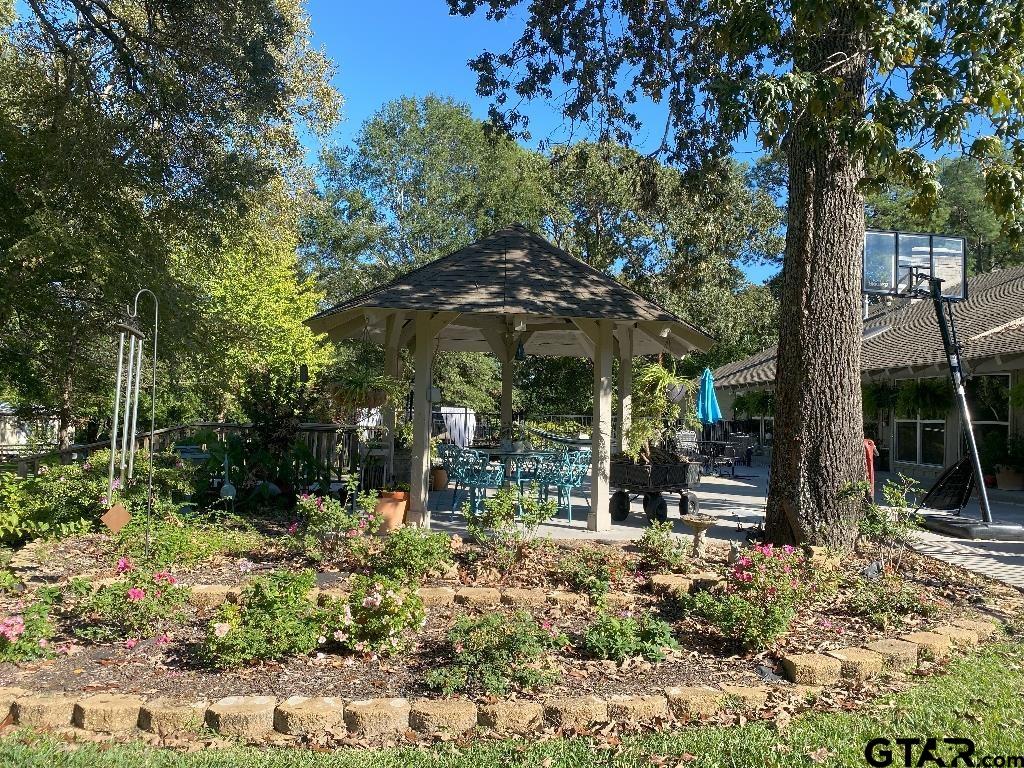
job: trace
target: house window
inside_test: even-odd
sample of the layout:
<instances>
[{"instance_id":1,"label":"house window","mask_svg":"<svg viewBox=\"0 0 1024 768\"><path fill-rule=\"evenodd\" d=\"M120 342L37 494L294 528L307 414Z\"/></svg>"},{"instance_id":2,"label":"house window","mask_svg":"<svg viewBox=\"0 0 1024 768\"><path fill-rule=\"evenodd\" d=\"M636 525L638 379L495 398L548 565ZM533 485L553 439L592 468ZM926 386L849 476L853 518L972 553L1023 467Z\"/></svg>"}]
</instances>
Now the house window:
<instances>
[{"instance_id":1,"label":"house window","mask_svg":"<svg viewBox=\"0 0 1024 768\"><path fill-rule=\"evenodd\" d=\"M896 461L905 463L942 466L945 460L945 422L937 420L898 419L895 426L895 439Z\"/></svg>"},{"instance_id":2,"label":"house window","mask_svg":"<svg viewBox=\"0 0 1024 768\"><path fill-rule=\"evenodd\" d=\"M999 463L1004 455L1009 434L1010 407L1009 398L1010 378L1008 374L976 375L967 381L965 388L972 419L976 441L983 468L988 472L994 471L995 465Z\"/></svg>"}]
</instances>

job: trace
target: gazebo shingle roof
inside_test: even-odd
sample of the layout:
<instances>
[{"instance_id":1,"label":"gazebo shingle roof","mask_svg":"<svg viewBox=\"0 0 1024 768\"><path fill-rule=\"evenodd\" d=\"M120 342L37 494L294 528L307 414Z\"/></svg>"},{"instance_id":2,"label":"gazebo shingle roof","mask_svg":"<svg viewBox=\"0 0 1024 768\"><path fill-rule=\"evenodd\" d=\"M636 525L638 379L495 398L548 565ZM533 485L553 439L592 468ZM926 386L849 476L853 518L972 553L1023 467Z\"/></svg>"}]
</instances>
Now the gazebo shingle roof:
<instances>
[{"instance_id":1,"label":"gazebo shingle roof","mask_svg":"<svg viewBox=\"0 0 1024 768\"><path fill-rule=\"evenodd\" d=\"M965 360L975 362L1001 356L1024 355L1024 267L1016 267L978 275L968 278L968 299L956 304L954 310L958 334ZM889 371L912 370L920 372L946 363L931 301L912 301L873 314L865 323L862 351L862 371L869 376ZM716 387L753 388L774 382L777 349L772 347L742 360L724 365L714 372Z\"/></svg>"},{"instance_id":2,"label":"gazebo shingle roof","mask_svg":"<svg viewBox=\"0 0 1024 768\"><path fill-rule=\"evenodd\" d=\"M569 336L577 334L572 320L608 320L643 323L663 323L665 338L689 349L707 349L714 341L708 334L606 274L572 256L522 225L516 224L485 237L453 253L411 271L388 283L317 314L306 322L316 331L330 333L359 312L392 310L406 312L456 312L465 317L477 316L546 318L566 324L563 331L549 328L534 334L527 343L532 353L553 354L568 352L576 345ZM464 321L458 321L441 333L442 348L488 350L486 343L475 331L461 330ZM646 336L636 354L659 351Z\"/></svg>"}]
</instances>

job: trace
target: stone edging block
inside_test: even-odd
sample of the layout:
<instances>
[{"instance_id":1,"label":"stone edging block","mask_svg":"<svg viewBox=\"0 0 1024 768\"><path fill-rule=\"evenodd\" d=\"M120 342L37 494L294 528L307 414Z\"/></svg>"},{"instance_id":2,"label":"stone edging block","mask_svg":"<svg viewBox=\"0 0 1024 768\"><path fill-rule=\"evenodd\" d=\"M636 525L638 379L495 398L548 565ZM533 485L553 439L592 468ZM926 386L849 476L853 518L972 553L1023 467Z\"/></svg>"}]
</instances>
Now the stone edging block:
<instances>
[{"instance_id":1,"label":"stone edging block","mask_svg":"<svg viewBox=\"0 0 1024 768\"><path fill-rule=\"evenodd\" d=\"M528 701L507 700L480 705L478 709L478 724L484 727L491 728L501 733L512 734L525 734L535 730L541 726L544 713L541 703Z\"/></svg>"},{"instance_id":2,"label":"stone edging block","mask_svg":"<svg viewBox=\"0 0 1024 768\"><path fill-rule=\"evenodd\" d=\"M365 736L377 736L402 733L409 728L410 705L408 700L403 698L381 698L376 699L352 701L345 707L344 720L350 732Z\"/></svg>"},{"instance_id":3,"label":"stone edging block","mask_svg":"<svg viewBox=\"0 0 1024 768\"><path fill-rule=\"evenodd\" d=\"M165 697L161 697L145 703L140 708L138 724L141 729L162 736L177 733L196 733L203 727L209 702L205 700L181 701Z\"/></svg>"},{"instance_id":4,"label":"stone edging block","mask_svg":"<svg viewBox=\"0 0 1024 768\"><path fill-rule=\"evenodd\" d=\"M305 735L326 733L344 723L344 703L342 699L331 697L316 697L292 696L279 703L274 711L273 726L276 731L290 735Z\"/></svg>"},{"instance_id":5,"label":"stone edging block","mask_svg":"<svg viewBox=\"0 0 1024 768\"><path fill-rule=\"evenodd\" d=\"M98 732L120 732L134 729L138 723L140 710L143 704L142 699L138 697L107 693L101 693L80 699L76 702L73 712L73 724L81 729Z\"/></svg>"},{"instance_id":6,"label":"stone edging block","mask_svg":"<svg viewBox=\"0 0 1024 768\"><path fill-rule=\"evenodd\" d=\"M274 714L277 702L274 696L228 696L212 704L206 711L206 723L212 728L222 735L250 738L263 736L274 729Z\"/></svg>"},{"instance_id":7,"label":"stone edging block","mask_svg":"<svg viewBox=\"0 0 1024 768\"><path fill-rule=\"evenodd\" d=\"M445 732L456 734L470 730L476 727L478 720L477 706L473 702L463 699L420 699L413 702L409 711L408 722L410 728L422 734Z\"/></svg>"},{"instance_id":8,"label":"stone edging block","mask_svg":"<svg viewBox=\"0 0 1024 768\"><path fill-rule=\"evenodd\" d=\"M544 703L544 716L547 723L553 726L568 729L583 730L595 723L604 722L608 720L608 707L605 701L595 696L580 696L582 697L562 698L549 700Z\"/></svg>"},{"instance_id":9,"label":"stone edging block","mask_svg":"<svg viewBox=\"0 0 1024 768\"><path fill-rule=\"evenodd\" d=\"M793 683L806 685L825 685L838 682L840 678L842 665L839 659L821 654L811 653L793 654L782 658L782 668L787 678Z\"/></svg>"}]
</instances>

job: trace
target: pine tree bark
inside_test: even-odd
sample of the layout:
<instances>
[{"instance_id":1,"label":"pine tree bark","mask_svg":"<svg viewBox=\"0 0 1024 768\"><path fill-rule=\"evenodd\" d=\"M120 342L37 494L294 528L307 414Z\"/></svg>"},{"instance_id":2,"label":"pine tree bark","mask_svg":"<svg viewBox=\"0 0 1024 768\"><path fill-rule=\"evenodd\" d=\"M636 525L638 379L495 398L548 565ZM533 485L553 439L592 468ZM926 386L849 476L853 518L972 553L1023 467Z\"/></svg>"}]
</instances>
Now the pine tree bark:
<instances>
[{"instance_id":1,"label":"pine tree bark","mask_svg":"<svg viewBox=\"0 0 1024 768\"><path fill-rule=\"evenodd\" d=\"M810 111L795 119L786 140L789 174L788 222L782 282L776 380L774 439L766 520L767 539L780 544L807 543L845 548L853 546L861 513L861 494L852 489L865 476L860 382L861 316L861 265L864 234L864 203L857 187L864 173L863 158L847 148L835 130L822 130ZM845 55L845 63L833 71L843 79L844 96L827 105L833 126L837 111L856 116L863 110L867 70L864 56L856 52L860 39L852 16L837 19L831 32L816 37L808 50L794 59L804 71L820 71Z\"/></svg>"}]
</instances>

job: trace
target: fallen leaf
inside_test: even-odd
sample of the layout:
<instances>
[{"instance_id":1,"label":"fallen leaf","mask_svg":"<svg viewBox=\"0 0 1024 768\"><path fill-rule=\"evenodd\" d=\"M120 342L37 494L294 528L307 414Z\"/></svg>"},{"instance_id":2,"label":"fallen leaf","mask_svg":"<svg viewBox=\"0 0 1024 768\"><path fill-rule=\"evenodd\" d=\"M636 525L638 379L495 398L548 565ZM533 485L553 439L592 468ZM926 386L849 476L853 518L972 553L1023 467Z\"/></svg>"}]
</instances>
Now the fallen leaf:
<instances>
[{"instance_id":1,"label":"fallen leaf","mask_svg":"<svg viewBox=\"0 0 1024 768\"><path fill-rule=\"evenodd\" d=\"M815 763L823 763L833 754L825 747L820 747L819 749L806 753L809 758Z\"/></svg>"}]
</instances>

